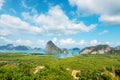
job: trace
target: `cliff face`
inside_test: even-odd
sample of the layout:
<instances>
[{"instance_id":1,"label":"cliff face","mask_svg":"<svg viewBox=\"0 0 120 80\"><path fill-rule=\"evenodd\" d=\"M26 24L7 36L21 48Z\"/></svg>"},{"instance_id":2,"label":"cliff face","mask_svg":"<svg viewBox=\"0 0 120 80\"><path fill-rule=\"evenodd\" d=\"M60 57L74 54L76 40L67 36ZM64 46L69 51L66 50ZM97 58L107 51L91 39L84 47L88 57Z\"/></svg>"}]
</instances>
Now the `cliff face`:
<instances>
[{"instance_id":1,"label":"cliff face","mask_svg":"<svg viewBox=\"0 0 120 80\"><path fill-rule=\"evenodd\" d=\"M48 41L46 47L45 52L46 50L47 55L48 54L61 53L62 53L62 50L58 47L51 41Z\"/></svg>"},{"instance_id":2,"label":"cliff face","mask_svg":"<svg viewBox=\"0 0 120 80\"><path fill-rule=\"evenodd\" d=\"M55 45L52 41L48 41L46 47L45 51L46 51L47 54L51 54L62 53L68 53L68 50L64 48L65 49L61 49Z\"/></svg>"},{"instance_id":3,"label":"cliff face","mask_svg":"<svg viewBox=\"0 0 120 80\"><path fill-rule=\"evenodd\" d=\"M112 48L110 46L106 45L96 45L98 46L93 46L84 48L80 53L81 54L105 54L112 50Z\"/></svg>"}]
</instances>

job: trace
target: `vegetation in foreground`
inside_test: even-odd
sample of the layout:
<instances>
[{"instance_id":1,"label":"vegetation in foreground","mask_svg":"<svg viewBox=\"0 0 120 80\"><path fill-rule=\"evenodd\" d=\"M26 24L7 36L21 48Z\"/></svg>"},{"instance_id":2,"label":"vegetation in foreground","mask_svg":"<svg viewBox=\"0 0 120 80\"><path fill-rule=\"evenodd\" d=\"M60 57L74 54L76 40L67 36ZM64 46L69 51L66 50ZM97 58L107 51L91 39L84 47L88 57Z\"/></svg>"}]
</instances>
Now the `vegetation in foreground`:
<instances>
[{"instance_id":1,"label":"vegetation in foreground","mask_svg":"<svg viewBox=\"0 0 120 80\"><path fill-rule=\"evenodd\" d=\"M51 55L47 56L29 55L25 55L21 53L0 53L0 80L72 80L76 79L81 80L120 80L120 55L84 55L67 58L55 58Z\"/></svg>"}]
</instances>

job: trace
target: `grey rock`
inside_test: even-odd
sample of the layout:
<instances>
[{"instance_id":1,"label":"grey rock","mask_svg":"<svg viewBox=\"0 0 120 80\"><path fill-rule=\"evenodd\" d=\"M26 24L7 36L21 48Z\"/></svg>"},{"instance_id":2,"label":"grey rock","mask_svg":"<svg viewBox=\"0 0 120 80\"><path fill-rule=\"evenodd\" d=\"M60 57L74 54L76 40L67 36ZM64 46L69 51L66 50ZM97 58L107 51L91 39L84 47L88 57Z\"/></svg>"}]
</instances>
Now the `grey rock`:
<instances>
[{"instance_id":1,"label":"grey rock","mask_svg":"<svg viewBox=\"0 0 120 80\"><path fill-rule=\"evenodd\" d=\"M62 50L58 47L51 41L48 41L45 49L46 53L49 54L62 53Z\"/></svg>"},{"instance_id":2,"label":"grey rock","mask_svg":"<svg viewBox=\"0 0 120 80\"><path fill-rule=\"evenodd\" d=\"M66 54L68 54L68 50L65 48L63 48L62 52Z\"/></svg>"},{"instance_id":3,"label":"grey rock","mask_svg":"<svg viewBox=\"0 0 120 80\"><path fill-rule=\"evenodd\" d=\"M105 54L111 51L112 50L114 49L107 45L96 45L98 46L93 46L84 48L80 53L81 54Z\"/></svg>"}]
</instances>

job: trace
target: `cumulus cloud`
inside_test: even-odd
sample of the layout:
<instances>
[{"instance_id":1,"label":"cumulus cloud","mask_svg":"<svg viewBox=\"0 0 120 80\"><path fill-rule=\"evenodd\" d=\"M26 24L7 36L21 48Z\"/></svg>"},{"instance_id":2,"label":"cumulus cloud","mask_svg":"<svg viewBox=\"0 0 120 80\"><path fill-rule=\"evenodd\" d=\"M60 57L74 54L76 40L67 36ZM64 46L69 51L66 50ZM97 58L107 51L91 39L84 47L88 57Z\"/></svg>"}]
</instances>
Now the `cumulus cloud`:
<instances>
[{"instance_id":1,"label":"cumulus cloud","mask_svg":"<svg viewBox=\"0 0 120 80\"><path fill-rule=\"evenodd\" d=\"M29 12L35 14L37 13L37 11L34 7L28 6L27 2L25 1L27 0L21 0L21 6L26 9L31 11Z\"/></svg>"},{"instance_id":2,"label":"cumulus cloud","mask_svg":"<svg viewBox=\"0 0 120 80\"><path fill-rule=\"evenodd\" d=\"M15 42L15 44L19 45L23 44L21 45L25 45L29 46L33 44L32 41L28 40L17 39Z\"/></svg>"},{"instance_id":3,"label":"cumulus cloud","mask_svg":"<svg viewBox=\"0 0 120 80\"><path fill-rule=\"evenodd\" d=\"M27 9L31 9L32 8L28 6L25 2L25 0L22 0L21 2L21 6Z\"/></svg>"},{"instance_id":4,"label":"cumulus cloud","mask_svg":"<svg viewBox=\"0 0 120 80\"><path fill-rule=\"evenodd\" d=\"M107 41L106 44L108 44L108 45L112 42Z\"/></svg>"},{"instance_id":5,"label":"cumulus cloud","mask_svg":"<svg viewBox=\"0 0 120 80\"><path fill-rule=\"evenodd\" d=\"M3 6L4 0L0 0L0 11L2 7Z\"/></svg>"},{"instance_id":6,"label":"cumulus cloud","mask_svg":"<svg viewBox=\"0 0 120 80\"><path fill-rule=\"evenodd\" d=\"M43 47L44 46L45 48L46 42L45 40L39 40L38 39L37 44Z\"/></svg>"},{"instance_id":7,"label":"cumulus cloud","mask_svg":"<svg viewBox=\"0 0 120 80\"><path fill-rule=\"evenodd\" d=\"M49 9L48 13L46 14L35 15L34 18L34 22L41 26L46 32L51 33L58 35L63 35L64 32L64 35L73 34L75 34L79 32L89 32L95 28L97 26L94 24L92 24L88 26L86 25L82 22L77 23L73 20L70 20L68 16L64 13L60 6L56 5L58 6L55 6Z\"/></svg>"},{"instance_id":8,"label":"cumulus cloud","mask_svg":"<svg viewBox=\"0 0 120 80\"><path fill-rule=\"evenodd\" d=\"M75 41L73 39L69 38L67 39L61 39L60 41L60 45L64 45L62 46L67 45L71 45L75 44Z\"/></svg>"},{"instance_id":9,"label":"cumulus cloud","mask_svg":"<svg viewBox=\"0 0 120 80\"><path fill-rule=\"evenodd\" d=\"M85 45L88 43L84 40L82 40L77 43L75 44L82 45L80 46Z\"/></svg>"},{"instance_id":10,"label":"cumulus cloud","mask_svg":"<svg viewBox=\"0 0 120 80\"><path fill-rule=\"evenodd\" d=\"M11 43L13 42L5 37L0 36L0 43L2 44L7 43Z\"/></svg>"},{"instance_id":11,"label":"cumulus cloud","mask_svg":"<svg viewBox=\"0 0 120 80\"><path fill-rule=\"evenodd\" d=\"M90 45L97 45L102 43L97 40L91 40L90 43Z\"/></svg>"},{"instance_id":12,"label":"cumulus cloud","mask_svg":"<svg viewBox=\"0 0 120 80\"><path fill-rule=\"evenodd\" d=\"M120 15L102 15L99 17L99 21L100 21L108 25L113 25L117 26L120 25Z\"/></svg>"},{"instance_id":13,"label":"cumulus cloud","mask_svg":"<svg viewBox=\"0 0 120 80\"><path fill-rule=\"evenodd\" d=\"M109 32L108 30L104 30L98 34L101 35L105 34Z\"/></svg>"},{"instance_id":14,"label":"cumulus cloud","mask_svg":"<svg viewBox=\"0 0 120 80\"><path fill-rule=\"evenodd\" d=\"M120 13L119 10L120 12L120 7L119 9L120 5L120 1L118 0L104 0L106 1L100 0L84 0L86 1L80 0L69 0L70 5L75 6L77 6L78 10L90 13L97 14L116 14Z\"/></svg>"},{"instance_id":15,"label":"cumulus cloud","mask_svg":"<svg viewBox=\"0 0 120 80\"><path fill-rule=\"evenodd\" d=\"M71 38L67 38L69 39L62 39L58 41L60 46L68 48L78 47L82 47L80 46L84 47L90 44L84 40L81 40L77 41Z\"/></svg>"},{"instance_id":16,"label":"cumulus cloud","mask_svg":"<svg viewBox=\"0 0 120 80\"><path fill-rule=\"evenodd\" d=\"M96 14L100 15L100 19L99 20L105 23L109 24L110 23L112 25L120 25L120 22L117 20L120 20L120 14L119 16L120 12L120 0L84 0L86 1L80 0L69 0L70 5L73 6L77 6L77 8L80 13L89 15L92 14Z\"/></svg>"},{"instance_id":17,"label":"cumulus cloud","mask_svg":"<svg viewBox=\"0 0 120 80\"><path fill-rule=\"evenodd\" d=\"M88 41L82 40L77 41L71 38L67 38L69 39L62 39L58 41L60 46L65 47L69 48L67 47L71 48L76 47L82 47L89 46L93 46L101 44L106 44L111 45L111 42L108 41L104 42L99 41L95 39L93 40Z\"/></svg>"},{"instance_id":18,"label":"cumulus cloud","mask_svg":"<svg viewBox=\"0 0 120 80\"><path fill-rule=\"evenodd\" d=\"M22 12L22 15L25 20L32 20L32 15L31 17L29 12Z\"/></svg>"},{"instance_id":19,"label":"cumulus cloud","mask_svg":"<svg viewBox=\"0 0 120 80\"><path fill-rule=\"evenodd\" d=\"M53 43L55 43L56 44L58 40L56 37L52 39Z\"/></svg>"},{"instance_id":20,"label":"cumulus cloud","mask_svg":"<svg viewBox=\"0 0 120 80\"><path fill-rule=\"evenodd\" d=\"M36 26L33 26L26 22L21 20L19 17L12 16L4 14L0 15L0 26L3 28L14 31L19 31L27 33L32 33L41 34L42 30L42 29Z\"/></svg>"},{"instance_id":21,"label":"cumulus cloud","mask_svg":"<svg viewBox=\"0 0 120 80\"><path fill-rule=\"evenodd\" d=\"M1 31L0 29L0 36L6 36L11 34L11 32L10 31L6 29L2 29Z\"/></svg>"}]
</instances>

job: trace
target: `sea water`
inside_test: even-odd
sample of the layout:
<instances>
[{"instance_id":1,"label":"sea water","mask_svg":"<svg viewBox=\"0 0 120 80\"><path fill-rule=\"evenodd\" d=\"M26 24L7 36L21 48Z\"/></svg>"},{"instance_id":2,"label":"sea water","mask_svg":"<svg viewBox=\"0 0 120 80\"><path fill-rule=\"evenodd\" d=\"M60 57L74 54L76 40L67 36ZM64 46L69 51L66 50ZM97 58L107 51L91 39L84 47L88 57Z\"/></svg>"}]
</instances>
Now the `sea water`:
<instances>
[{"instance_id":1,"label":"sea water","mask_svg":"<svg viewBox=\"0 0 120 80\"><path fill-rule=\"evenodd\" d=\"M29 54L32 53L39 53L43 54L41 53L45 54L45 53L44 49L40 49L42 50L0 50L0 52L5 52L12 53L16 53L16 52Z\"/></svg>"},{"instance_id":2,"label":"sea water","mask_svg":"<svg viewBox=\"0 0 120 80\"><path fill-rule=\"evenodd\" d=\"M79 56L80 55L79 51L80 53L80 50L68 50L69 53L65 54L65 53L58 54L54 54L54 57L57 58L64 58L76 56Z\"/></svg>"},{"instance_id":3,"label":"sea water","mask_svg":"<svg viewBox=\"0 0 120 80\"><path fill-rule=\"evenodd\" d=\"M36 54L40 55L38 54L42 55L40 54L44 55L48 55L46 54L44 49L42 49L40 50L35 51L37 50L0 50L0 52L14 53L17 53L15 52L19 53L23 53L27 55L34 53L38 53ZM64 58L76 56L79 56L80 55L79 51L80 53L80 50L71 50L73 49L67 51L70 53L66 54L65 53L57 54L52 55L56 58Z\"/></svg>"}]
</instances>

